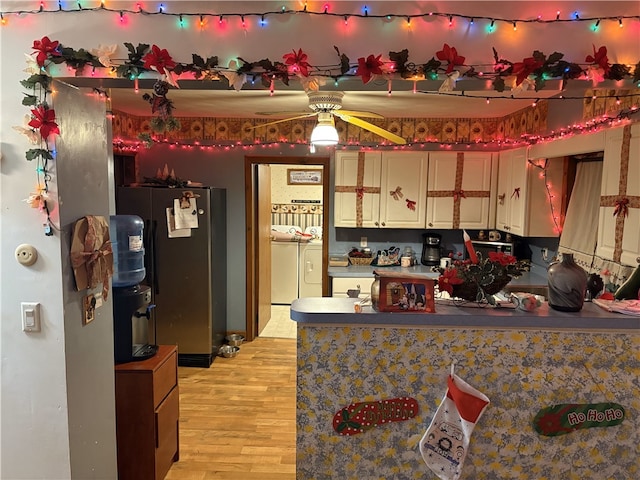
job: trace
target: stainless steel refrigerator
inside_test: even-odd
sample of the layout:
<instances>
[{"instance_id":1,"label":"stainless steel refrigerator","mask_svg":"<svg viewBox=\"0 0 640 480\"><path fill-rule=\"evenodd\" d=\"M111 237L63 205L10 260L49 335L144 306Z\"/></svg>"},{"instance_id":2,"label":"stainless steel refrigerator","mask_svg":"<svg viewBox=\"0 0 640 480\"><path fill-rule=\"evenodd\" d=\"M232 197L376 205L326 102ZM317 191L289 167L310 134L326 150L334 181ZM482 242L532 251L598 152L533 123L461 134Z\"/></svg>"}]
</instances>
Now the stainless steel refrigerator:
<instances>
[{"instance_id":1,"label":"stainless steel refrigerator","mask_svg":"<svg viewBox=\"0 0 640 480\"><path fill-rule=\"evenodd\" d=\"M152 306L150 320L150 331L156 337L150 340L157 345L178 345L178 365L185 366L210 367L226 335L227 293L226 190L218 188L125 187L116 189L116 214L139 215L144 221L144 239L146 276L142 283L152 288ZM188 202L191 206L187 212L198 219L187 218L191 225L197 221L197 227L174 229L176 207L184 209ZM178 207L176 200L185 202Z\"/></svg>"}]
</instances>

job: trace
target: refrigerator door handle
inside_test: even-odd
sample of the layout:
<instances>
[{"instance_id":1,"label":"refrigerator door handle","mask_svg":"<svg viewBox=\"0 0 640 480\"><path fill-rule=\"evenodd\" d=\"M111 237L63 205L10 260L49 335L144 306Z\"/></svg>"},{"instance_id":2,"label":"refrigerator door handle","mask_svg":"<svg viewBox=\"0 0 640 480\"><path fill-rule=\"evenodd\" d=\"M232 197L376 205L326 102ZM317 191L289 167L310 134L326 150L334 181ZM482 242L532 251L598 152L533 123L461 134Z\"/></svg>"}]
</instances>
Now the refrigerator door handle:
<instances>
[{"instance_id":1,"label":"refrigerator door handle","mask_svg":"<svg viewBox=\"0 0 640 480\"><path fill-rule=\"evenodd\" d=\"M153 219L152 224L152 250L151 254L152 262L152 283L155 294L160 294L159 283L158 265L157 258L157 221Z\"/></svg>"}]
</instances>

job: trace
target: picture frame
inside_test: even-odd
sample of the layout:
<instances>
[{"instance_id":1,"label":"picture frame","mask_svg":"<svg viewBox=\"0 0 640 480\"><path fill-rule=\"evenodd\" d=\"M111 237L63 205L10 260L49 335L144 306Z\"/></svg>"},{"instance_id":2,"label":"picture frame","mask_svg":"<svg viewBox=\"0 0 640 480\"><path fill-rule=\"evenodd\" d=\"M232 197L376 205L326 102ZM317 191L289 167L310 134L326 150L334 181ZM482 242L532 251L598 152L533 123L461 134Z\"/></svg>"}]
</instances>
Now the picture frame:
<instances>
[{"instance_id":1,"label":"picture frame","mask_svg":"<svg viewBox=\"0 0 640 480\"><path fill-rule=\"evenodd\" d=\"M322 181L323 169L287 169L287 185L322 185Z\"/></svg>"}]
</instances>

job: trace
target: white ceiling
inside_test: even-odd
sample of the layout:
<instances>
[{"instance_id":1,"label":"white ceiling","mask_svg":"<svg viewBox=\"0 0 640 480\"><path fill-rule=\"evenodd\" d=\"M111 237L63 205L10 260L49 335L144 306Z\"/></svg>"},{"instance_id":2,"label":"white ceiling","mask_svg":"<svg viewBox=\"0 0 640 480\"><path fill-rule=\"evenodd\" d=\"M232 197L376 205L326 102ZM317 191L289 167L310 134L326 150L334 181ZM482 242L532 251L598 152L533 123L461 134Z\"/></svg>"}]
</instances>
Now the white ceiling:
<instances>
[{"instance_id":1,"label":"white ceiling","mask_svg":"<svg viewBox=\"0 0 640 480\"><path fill-rule=\"evenodd\" d=\"M344 90L343 109L374 112L389 118L484 118L501 117L531 105L533 100L558 94L558 90L549 88L542 92L524 92L510 99L510 92L497 92L493 90L477 90L452 92L446 95L438 94L437 90L428 91L417 89L416 94L412 92L413 82L397 81L412 90L394 90L389 95L386 82L375 90ZM310 111L306 93L301 90L276 90L271 95L268 89L236 91L232 89L194 89L188 88L171 89L167 95L174 105L174 117L284 118L291 116L288 112L302 113ZM141 97L145 93L152 93L151 86L147 89L141 87L138 92L130 85L124 88L111 88L110 93L112 109L139 116L151 116L151 105ZM264 117L257 112L286 112L281 114Z\"/></svg>"}]
</instances>

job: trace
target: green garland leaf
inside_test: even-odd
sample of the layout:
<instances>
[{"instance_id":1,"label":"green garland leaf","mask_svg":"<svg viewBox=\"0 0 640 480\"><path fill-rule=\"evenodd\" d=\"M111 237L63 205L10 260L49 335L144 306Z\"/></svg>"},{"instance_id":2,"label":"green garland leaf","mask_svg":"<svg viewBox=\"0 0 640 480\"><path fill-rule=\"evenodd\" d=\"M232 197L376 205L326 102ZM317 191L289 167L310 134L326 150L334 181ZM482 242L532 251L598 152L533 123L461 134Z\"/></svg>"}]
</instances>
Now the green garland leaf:
<instances>
[{"instance_id":1,"label":"green garland leaf","mask_svg":"<svg viewBox=\"0 0 640 480\"><path fill-rule=\"evenodd\" d=\"M24 98L22 100L22 105L25 106L34 106L38 103L38 98L34 95L24 94Z\"/></svg>"},{"instance_id":2,"label":"green garland leaf","mask_svg":"<svg viewBox=\"0 0 640 480\"><path fill-rule=\"evenodd\" d=\"M26 151L25 155L27 160L30 161L40 157L44 159L45 160L52 160L53 158L52 154L47 150L45 149L31 149Z\"/></svg>"}]
</instances>

